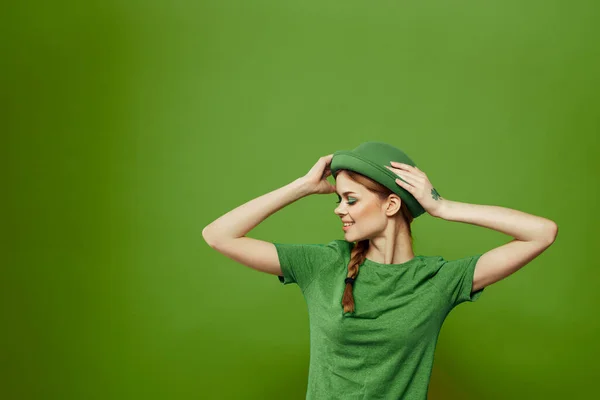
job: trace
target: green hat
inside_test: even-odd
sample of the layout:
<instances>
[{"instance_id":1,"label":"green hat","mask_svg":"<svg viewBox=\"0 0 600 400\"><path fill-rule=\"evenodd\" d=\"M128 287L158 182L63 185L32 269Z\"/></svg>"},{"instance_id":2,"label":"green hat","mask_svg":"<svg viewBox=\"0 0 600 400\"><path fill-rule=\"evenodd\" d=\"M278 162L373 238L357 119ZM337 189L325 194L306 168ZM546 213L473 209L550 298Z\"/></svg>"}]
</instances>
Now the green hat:
<instances>
[{"instance_id":1,"label":"green hat","mask_svg":"<svg viewBox=\"0 0 600 400\"><path fill-rule=\"evenodd\" d=\"M414 218L415 218L426 212L420 204L413 195L397 184L395 180L399 178L406 182L392 171L386 168L385 165L391 166L390 161L399 162L413 166L417 165L403 151L386 143L374 141L370 141L361 144L353 150L341 150L334 152L330 167L333 176L335 176L335 172L341 169L351 170L361 174L379 183L388 188L399 196L403 201Z\"/></svg>"}]
</instances>

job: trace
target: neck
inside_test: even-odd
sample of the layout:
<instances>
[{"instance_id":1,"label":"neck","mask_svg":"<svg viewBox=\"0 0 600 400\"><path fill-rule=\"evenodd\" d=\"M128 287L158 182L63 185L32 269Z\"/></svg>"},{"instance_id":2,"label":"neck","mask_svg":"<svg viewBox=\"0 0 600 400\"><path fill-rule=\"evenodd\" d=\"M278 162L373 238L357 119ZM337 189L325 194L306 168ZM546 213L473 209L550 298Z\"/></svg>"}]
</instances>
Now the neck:
<instances>
[{"instance_id":1,"label":"neck","mask_svg":"<svg viewBox=\"0 0 600 400\"><path fill-rule=\"evenodd\" d=\"M369 247L366 253L366 258L375 262L383 264L398 264L407 262L415 257L412 247L412 243L410 235L405 225L400 225L397 230L393 228L384 230L379 236L370 239Z\"/></svg>"}]
</instances>

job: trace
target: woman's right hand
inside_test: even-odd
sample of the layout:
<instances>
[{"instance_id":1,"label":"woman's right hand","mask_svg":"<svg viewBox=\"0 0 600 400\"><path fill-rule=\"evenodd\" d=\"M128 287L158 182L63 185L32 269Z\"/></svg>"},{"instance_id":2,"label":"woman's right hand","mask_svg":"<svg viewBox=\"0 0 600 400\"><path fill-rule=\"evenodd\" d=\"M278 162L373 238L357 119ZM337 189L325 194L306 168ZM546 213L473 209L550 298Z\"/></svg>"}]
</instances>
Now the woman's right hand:
<instances>
[{"instance_id":1,"label":"woman's right hand","mask_svg":"<svg viewBox=\"0 0 600 400\"><path fill-rule=\"evenodd\" d=\"M330 154L319 158L317 162L304 177L301 178L305 184L308 191L312 194L328 194L335 193L335 185L331 184L326 178L331 175L330 166L333 154Z\"/></svg>"}]
</instances>

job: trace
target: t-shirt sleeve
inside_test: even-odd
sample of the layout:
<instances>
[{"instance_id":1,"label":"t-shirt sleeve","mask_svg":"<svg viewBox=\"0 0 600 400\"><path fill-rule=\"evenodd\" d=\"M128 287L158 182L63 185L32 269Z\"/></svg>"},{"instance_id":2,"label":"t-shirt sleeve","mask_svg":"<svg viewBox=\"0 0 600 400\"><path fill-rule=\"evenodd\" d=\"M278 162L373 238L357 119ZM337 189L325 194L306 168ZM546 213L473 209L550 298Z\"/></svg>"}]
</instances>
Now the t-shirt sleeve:
<instances>
[{"instance_id":1,"label":"t-shirt sleeve","mask_svg":"<svg viewBox=\"0 0 600 400\"><path fill-rule=\"evenodd\" d=\"M442 286L447 296L449 296L449 301L452 308L466 301L472 302L477 300L482 295L484 288L474 292L471 291L472 287L475 268L478 260L482 254L478 254L454 260L448 261L441 258L441 265L438 271L437 285Z\"/></svg>"},{"instance_id":2,"label":"t-shirt sleeve","mask_svg":"<svg viewBox=\"0 0 600 400\"><path fill-rule=\"evenodd\" d=\"M282 275L278 276L279 281L284 285L292 283L296 283L304 292L318 275L323 268L338 260L341 255L338 244L334 241L326 244L294 244L274 243L279 259L282 272Z\"/></svg>"}]
</instances>

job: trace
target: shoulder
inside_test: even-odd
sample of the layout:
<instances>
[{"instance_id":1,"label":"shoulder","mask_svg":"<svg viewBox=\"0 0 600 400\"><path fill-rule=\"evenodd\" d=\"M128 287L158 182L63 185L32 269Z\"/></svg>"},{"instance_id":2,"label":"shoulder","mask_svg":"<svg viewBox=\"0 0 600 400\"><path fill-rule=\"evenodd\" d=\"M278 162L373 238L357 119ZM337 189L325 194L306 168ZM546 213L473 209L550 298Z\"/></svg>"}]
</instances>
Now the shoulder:
<instances>
[{"instance_id":1,"label":"shoulder","mask_svg":"<svg viewBox=\"0 0 600 400\"><path fill-rule=\"evenodd\" d=\"M420 256L425 264L433 271L438 272L443 272L444 270L457 265L461 265L465 261L467 261L469 257L453 260L449 260L443 256L439 255L435 255L431 256Z\"/></svg>"},{"instance_id":2,"label":"shoulder","mask_svg":"<svg viewBox=\"0 0 600 400\"><path fill-rule=\"evenodd\" d=\"M354 246L354 242L349 242L345 240L341 239L331 241L326 245L336 249L342 256L348 255L352 252L351 251Z\"/></svg>"},{"instance_id":3,"label":"shoulder","mask_svg":"<svg viewBox=\"0 0 600 400\"><path fill-rule=\"evenodd\" d=\"M418 255L419 259L418 266L415 271L415 274L421 277L421 279L431 279L435 280L439 279L440 275L443 275L444 269L444 265L446 265L447 261L443 256L436 255L432 256L428 255Z\"/></svg>"},{"instance_id":4,"label":"shoulder","mask_svg":"<svg viewBox=\"0 0 600 400\"><path fill-rule=\"evenodd\" d=\"M443 264L447 262L447 260L442 256L434 255L436 256L421 255L419 256L423 263L424 264L435 269L435 268L439 269Z\"/></svg>"},{"instance_id":5,"label":"shoulder","mask_svg":"<svg viewBox=\"0 0 600 400\"><path fill-rule=\"evenodd\" d=\"M442 256L424 256L423 259L431 276L437 279L456 281L463 280L465 277L472 276L477 261L480 256L478 253L474 255L466 256L465 257L448 260Z\"/></svg>"}]
</instances>

